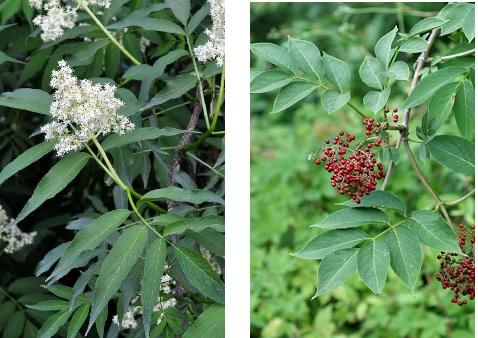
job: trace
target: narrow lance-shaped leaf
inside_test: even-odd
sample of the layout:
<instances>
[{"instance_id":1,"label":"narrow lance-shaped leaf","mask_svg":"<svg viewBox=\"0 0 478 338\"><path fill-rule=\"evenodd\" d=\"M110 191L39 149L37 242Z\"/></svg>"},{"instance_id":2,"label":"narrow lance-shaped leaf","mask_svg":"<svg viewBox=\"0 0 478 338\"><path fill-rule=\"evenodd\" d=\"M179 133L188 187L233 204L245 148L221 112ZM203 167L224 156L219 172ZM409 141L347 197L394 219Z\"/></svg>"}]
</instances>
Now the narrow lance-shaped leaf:
<instances>
[{"instance_id":1,"label":"narrow lance-shaped leaf","mask_svg":"<svg viewBox=\"0 0 478 338\"><path fill-rule=\"evenodd\" d=\"M144 127L142 128L137 128L123 135L115 134L109 136L102 142L102 146L104 150L109 150L113 149L129 144L137 142L144 140L152 139L156 139L163 136L174 136L185 132L182 130L170 127L161 128L149 127Z\"/></svg>"},{"instance_id":2,"label":"narrow lance-shaped leaf","mask_svg":"<svg viewBox=\"0 0 478 338\"><path fill-rule=\"evenodd\" d=\"M330 229L350 228L357 227L367 224L382 223L386 224L389 222L388 217L383 211L377 209L365 208L346 208L338 211L330 215L320 222L310 226L315 227Z\"/></svg>"},{"instance_id":3,"label":"narrow lance-shaped leaf","mask_svg":"<svg viewBox=\"0 0 478 338\"><path fill-rule=\"evenodd\" d=\"M83 304L76 310L72 317L68 327L67 338L75 338L79 332L87 317L89 312L90 306L89 304Z\"/></svg>"},{"instance_id":4,"label":"narrow lance-shaped leaf","mask_svg":"<svg viewBox=\"0 0 478 338\"><path fill-rule=\"evenodd\" d=\"M382 241L374 239L368 244L360 249L358 255L358 271L361 278L368 287L376 294L380 294L383 290L387 276L388 269L390 265L390 252L388 246Z\"/></svg>"},{"instance_id":5,"label":"narrow lance-shaped leaf","mask_svg":"<svg viewBox=\"0 0 478 338\"><path fill-rule=\"evenodd\" d=\"M204 295L219 303L224 304L225 291L223 282L219 278L205 259L194 251L184 247L174 246L174 251L183 272L190 283Z\"/></svg>"},{"instance_id":6,"label":"narrow lance-shaped leaf","mask_svg":"<svg viewBox=\"0 0 478 338\"><path fill-rule=\"evenodd\" d=\"M62 326L67 322L69 317L70 317L70 312L68 311L64 311L66 312L61 312L53 315L46 320L43 325L38 332L38 337L36 338L47 338L54 337L60 328Z\"/></svg>"},{"instance_id":7,"label":"narrow lance-shaped leaf","mask_svg":"<svg viewBox=\"0 0 478 338\"><path fill-rule=\"evenodd\" d=\"M166 3L170 8L176 18L185 26L186 26L190 13L190 0L165 0Z\"/></svg>"},{"instance_id":8,"label":"narrow lance-shaped leaf","mask_svg":"<svg viewBox=\"0 0 478 338\"><path fill-rule=\"evenodd\" d=\"M198 232L208 228L211 228L223 232L225 231L224 227L225 227L224 217L220 216L212 215L197 218L185 219L171 224L167 226L164 230L163 235L167 236L173 234L182 234L188 230Z\"/></svg>"},{"instance_id":9,"label":"narrow lance-shaped leaf","mask_svg":"<svg viewBox=\"0 0 478 338\"><path fill-rule=\"evenodd\" d=\"M454 110L455 120L459 130L462 136L468 139L472 139L474 134L475 114L475 98L474 87L470 80L465 80L459 84L457 89Z\"/></svg>"},{"instance_id":10,"label":"narrow lance-shaped leaf","mask_svg":"<svg viewBox=\"0 0 478 338\"><path fill-rule=\"evenodd\" d=\"M293 256L304 259L322 259L331 253L342 249L351 248L369 238L369 235L363 231L358 229L343 229L339 230L331 230L322 233L310 241L297 253L292 253Z\"/></svg>"},{"instance_id":11,"label":"narrow lance-shaped leaf","mask_svg":"<svg viewBox=\"0 0 478 338\"><path fill-rule=\"evenodd\" d=\"M113 246L103 262L98 278L95 285L91 308L88 330L89 331L99 315L113 295L115 294L143 251L147 240L148 231L146 227L138 225L129 228L124 231Z\"/></svg>"},{"instance_id":12,"label":"narrow lance-shaped leaf","mask_svg":"<svg viewBox=\"0 0 478 338\"><path fill-rule=\"evenodd\" d=\"M47 200L53 197L67 186L79 173L86 164L90 156L88 154L81 152L74 153L63 158L51 168L47 174L42 178L32 195L15 220L16 222L20 222L22 220L35 210L43 203Z\"/></svg>"},{"instance_id":13,"label":"narrow lance-shaped leaf","mask_svg":"<svg viewBox=\"0 0 478 338\"><path fill-rule=\"evenodd\" d=\"M359 251L358 249L344 249L328 255L321 261L318 271L317 291L313 298L315 298L319 296L332 291L346 282L357 270L357 255Z\"/></svg>"},{"instance_id":14,"label":"narrow lance-shaped leaf","mask_svg":"<svg viewBox=\"0 0 478 338\"><path fill-rule=\"evenodd\" d=\"M263 93L273 91L281 88L295 80L291 75L279 70L267 70L262 72L256 76L251 80L251 93Z\"/></svg>"},{"instance_id":15,"label":"narrow lance-shaped leaf","mask_svg":"<svg viewBox=\"0 0 478 338\"><path fill-rule=\"evenodd\" d=\"M158 238L150 246L147 251L145 260L143 281L141 291L141 302L143 309L143 323L146 337L148 338L149 336L152 312L157 300L160 290L162 273L163 274L166 256L166 244L163 238Z\"/></svg>"},{"instance_id":16,"label":"narrow lance-shaped leaf","mask_svg":"<svg viewBox=\"0 0 478 338\"><path fill-rule=\"evenodd\" d=\"M206 309L197 319L186 331L183 336L183 338L216 338L225 337L225 311L224 306L213 304Z\"/></svg>"},{"instance_id":17,"label":"narrow lance-shaped leaf","mask_svg":"<svg viewBox=\"0 0 478 338\"><path fill-rule=\"evenodd\" d=\"M147 193L143 196L142 200L154 200L163 199L172 200L178 202L184 202L188 203L199 204L207 202L215 203L224 204L224 200L219 196L211 191L199 189L187 190L177 187L172 186L170 187L153 190Z\"/></svg>"},{"instance_id":18,"label":"narrow lance-shaped leaf","mask_svg":"<svg viewBox=\"0 0 478 338\"><path fill-rule=\"evenodd\" d=\"M5 92L0 95L0 106L4 106L44 114L49 114L49 108L53 100L51 96L48 93L38 89L21 88L11 92Z\"/></svg>"},{"instance_id":19,"label":"narrow lance-shaped leaf","mask_svg":"<svg viewBox=\"0 0 478 338\"><path fill-rule=\"evenodd\" d=\"M414 290L421 268L422 260L422 256L420 244L418 237L403 223L392 228L384 235L383 239L388 246L390 251L391 261L391 266L394 271L406 284L410 290Z\"/></svg>"}]
</instances>

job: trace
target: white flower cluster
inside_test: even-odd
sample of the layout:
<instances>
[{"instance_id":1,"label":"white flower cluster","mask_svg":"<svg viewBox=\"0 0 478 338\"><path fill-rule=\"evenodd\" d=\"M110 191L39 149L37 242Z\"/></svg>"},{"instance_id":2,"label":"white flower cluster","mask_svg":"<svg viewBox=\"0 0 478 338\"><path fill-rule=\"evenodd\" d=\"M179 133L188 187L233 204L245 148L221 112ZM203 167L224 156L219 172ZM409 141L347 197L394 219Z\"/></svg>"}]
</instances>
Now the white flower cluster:
<instances>
[{"instance_id":1,"label":"white flower cluster","mask_svg":"<svg viewBox=\"0 0 478 338\"><path fill-rule=\"evenodd\" d=\"M210 13L213 23L212 28L205 31L205 32L209 39L205 44L197 47L194 50L197 59L202 62L206 62L207 60L214 59L219 67L224 64L225 40L225 7L224 0L208 0L210 4Z\"/></svg>"},{"instance_id":2,"label":"white flower cluster","mask_svg":"<svg viewBox=\"0 0 478 338\"><path fill-rule=\"evenodd\" d=\"M72 7L68 4L63 4L68 1L62 0L29 0L30 6L35 9L45 11L44 15L39 15L34 18L33 23L38 26L39 26L42 32L41 35L42 40L46 42L55 40L64 34L64 30L73 28L77 19L78 4L76 7ZM87 5L96 5L102 7L109 8L111 0L80 0Z\"/></svg>"},{"instance_id":3,"label":"white flower cluster","mask_svg":"<svg viewBox=\"0 0 478 338\"><path fill-rule=\"evenodd\" d=\"M126 330L131 329L135 329L138 325L137 321L139 316L142 315L143 311L141 306L136 306L130 305L124 315L120 324L118 315L113 316L112 322ZM168 308L176 307L177 300L173 297L163 301L163 297L158 297L157 302L153 309L153 312L163 311ZM161 278L161 292L166 295L171 294L176 283L168 274L164 274ZM164 313L161 312L158 319L156 324L159 325L164 317ZM131 302L131 304L135 304L140 297L135 297Z\"/></svg>"},{"instance_id":4,"label":"white flower cluster","mask_svg":"<svg viewBox=\"0 0 478 338\"><path fill-rule=\"evenodd\" d=\"M220 266L216 260L214 259L214 255L208 250L200 246L200 252L203 257L208 261L214 271L218 274L222 274L222 270Z\"/></svg>"},{"instance_id":5,"label":"white flower cluster","mask_svg":"<svg viewBox=\"0 0 478 338\"><path fill-rule=\"evenodd\" d=\"M8 254L14 253L19 250L25 246L33 243L34 238L37 234L36 232L26 233L22 232L17 225L13 223L13 219L8 219L6 212L0 204L0 241L4 241L7 245L3 251Z\"/></svg>"},{"instance_id":6,"label":"white flower cluster","mask_svg":"<svg viewBox=\"0 0 478 338\"><path fill-rule=\"evenodd\" d=\"M45 134L47 140L53 139L57 141L55 147L58 157L81 148L93 137L114 133L123 134L127 131L132 130L134 126L127 117L118 115L117 110L125 103L114 97L115 86L108 84L103 85L95 84L88 80L81 80L79 83L72 70L62 59L59 63L59 69L53 71L50 86L55 89L54 100L50 107L50 114L55 120L41 127L41 131Z\"/></svg>"}]
</instances>

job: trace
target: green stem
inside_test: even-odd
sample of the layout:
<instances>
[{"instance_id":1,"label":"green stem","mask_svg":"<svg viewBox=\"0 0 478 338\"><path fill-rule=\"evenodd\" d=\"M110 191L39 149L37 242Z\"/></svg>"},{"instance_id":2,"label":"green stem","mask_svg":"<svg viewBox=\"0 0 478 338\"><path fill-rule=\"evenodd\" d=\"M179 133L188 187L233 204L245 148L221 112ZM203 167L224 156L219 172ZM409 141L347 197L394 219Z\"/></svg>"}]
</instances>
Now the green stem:
<instances>
[{"instance_id":1,"label":"green stem","mask_svg":"<svg viewBox=\"0 0 478 338\"><path fill-rule=\"evenodd\" d=\"M453 206L459 204L470 197L474 195L475 191L475 189L472 189L472 190L460 198L456 200L448 202L443 202L444 205L449 206Z\"/></svg>"},{"instance_id":2,"label":"green stem","mask_svg":"<svg viewBox=\"0 0 478 338\"><path fill-rule=\"evenodd\" d=\"M0 285L0 293L1 293L13 302L20 310L24 312L25 309L24 308L20 303L5 290Z\"/></svg>"},{"instance_id":3,"label":"green stem","mask_svg":"<svg viewBox=\"0 0 478 338\"><path fill-rule=\"evenodd\" d=\"M467 51L462 52L450 55L444 56L439 57L440 61L446 61L463 56L465 56L470 55L475 53L475 49L474 48ZM429 58L425 61L430 62L432 59L433 61L433 58Z\"/></svg>"},{"instance_id":4,"label":"green stem","mask_svg":"<svg viewBox=\"0 0 478 338\"><path fill-rule=\"evenodd\" d=\"M196 156L191 153L192 152L188 152L190 151L186 152L187 155L194 159L208 168L219 176L223 178L225 177L223 174Z\"/></svg>"},{"instance_id":5,"label":"green stem","mask_svg":"<svg viewBox=\"0 0 478 338\"><path fill-rule=\"evenodd\" d=\"M124 47L106 28L103 24L90 9L87 5L83 0L78 0L78 3L81 8L86 11L93 20L105 34L120 50L123 54L127 57L136 65L142 64L138 60L127 51Z\"/></svg>"},{"instance_id":6,"label":"green stem","mask_svg":"<svg viewBox=\"0 0 478 338\"><path fill-rule=\"evenodd\" d=\"M189 51L193 64L195 70L195 74L197 78L199 87L201 103L205 121L208 129L210 128L208 113L207 107L205 101L204 94L202 86L202 82L200 74L197 65L190 40L188 34L186 34L186 39Z\"/></svg>"}]
</instances>

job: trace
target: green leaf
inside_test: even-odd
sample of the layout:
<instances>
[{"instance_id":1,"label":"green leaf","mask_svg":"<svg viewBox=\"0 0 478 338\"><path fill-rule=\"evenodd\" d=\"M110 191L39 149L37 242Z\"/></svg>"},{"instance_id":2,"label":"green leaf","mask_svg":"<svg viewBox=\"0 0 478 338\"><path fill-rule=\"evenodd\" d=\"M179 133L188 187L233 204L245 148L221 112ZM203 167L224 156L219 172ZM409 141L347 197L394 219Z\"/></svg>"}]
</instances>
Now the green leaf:
<instances>
[{"instance_id":1,"label":"green leaf","mask_svg":"<svg viewBox=\"0 0 478 338\"><path fill-rule=\"evenodd\" d=\"M321 261L318 271L317 291L313 298L315 298L319 296L332 291L346 282L357 270L357 255L359 251L358 249L343 249L328 255Z\"/></svg>"},{"instance_id":2,"label":"green leaf","mask_svg":"<svg viewBox=\"0 0 478 338\"><path fill-rule=\"evenodd\" d=\"M129 117L130 116L138 112L141 108L135 95L130 91L124 88L118 88L115 92L115 96L122 100L124 103L124 105L118 109L118 114Z\"/></svg>"},{"instance_id":3,"label":"green leaf","mask_svg":"<svg viewBox=\"0 0 478 338\"><path fill-rule=\"evenodd\" d=\"M16 108L21 110L25 110L42 114L49 114L49 108L53 100L51 96L47 93L41 90L37 89L24 88L20 88L12 92L5 92L1 94L0 99L0 106L4 106L12 108Z\"/></svg>"},{"instance_id":4,"label":"green leaf","mask_svg":"<svg viewBox=\"0 0 478 338\"><path fill-rule=\"evenodd\" d=\"M374 51L377 58L385 69L388 69L388 67L393 55L393 51L391 48L393 42L398 31L398 28L395 26L392 30L380 38L374 47Z\"/></svg>"},{"instance_id":5,"label":"green leaf","mask_svg":"<svg viewBox=\"0 0 478 338\"><path fill-rule=\"evenodd\" d=\"M123 135L117 134L113 134L109 136L102 142L102 146L105 151L107 151L123 146L133 143L145 140L154 139L164 136L173 136L184 133L185 131L170 127L161 128L149 127L144 127L142 128L136 128L131 131L126 133Z\"/></svg>"},{"instance_id":6,"label":"green leaf","mask_svg":"<svg viewBox=\"0 0 478 338\"><path fill-rule=\"evenodd\" d=\"M321 99L321 103L324 109L329 113L335 112L336 111L340 109L349 102L350 98L350 92L347 92L343 94L340 94L339 92L332 90L328 90L322 95Z\"/></svg>"},{"instance_id":7,"label":"green leaf","mask_svg":"<svg viewBox=\"0 0 478 338\"><path fill-rule=\"evenodd\" d=\"M87 317L89 312L90 306L89 304L83 304L76 310L72 317L68 327L67 338L76 338L76 337L84 323Z\"/></svg>"},{"instance_id":8,"label":"green leaf","mask_svg":"<svg viewBox=\"0 0 478 338\"><path fill-rule=\"evenodd\" d=\"M58 299L54 299L52 300L48 300L37 303L38 304L27 305L27 307L34 310L43 311L63 311L68 310L69 306L69 304L67 301Z\"/></svg>"},{"instance_id":9,"label":"green leaf","mask_svg":"<svg viewBox=\"0 0 478 338\"><path fill-rule=\"evenodd\" d=\"M24 334L23 338L37 338L38 332L38 330L35 325L30 322L31 321L26 321L26 324L24 330Z\"/></svg>"},{"instance_id":10,"label":"green leaf","mask_svg":"<svg viewBox=\"0 0 478 338\"><path fill-rule=\"evenodd\" d=\"M468 12L465 17L463 22L462 29L469 43L474 39L475 35L475 6L473 6L473 10L468 11Z\"/></svg>"},{"instance_id":11,"label":"green leaf","mask_svg":"<svg viewBox=\"0 0 478 338\"><path fill-rule=\"evenodd\" d=\"M8 179L19 171L25 168L31 164L35 162L47 154L53 149L54 143L53 141L46 141L32 147L21 154L14 160L4 167L4 168L0 173L0 185Z\"/></svg>"},{"instance_id":12,"label":"green leaf","mask_svg":"<svg viewBox=\"0 0 478 338\"><path fill-rule=\"evenodd\" d=\"M225 291L223 282L219 278L205 259L194 251L184 247L176 246L174 248L174 252L185 275L188 281L198 290L204 295L219 303L224 304Z\"/></svg>"},{"instance_id":13,"label":"green leaf","mask_svg":"<svg viewBox=\"0 0 478 338\"><path fill-rule=\"evenodd\" d=\"M150 246L147 251L145 260L144 271L141 293L141 301L143 312L143 323L146 337L148 338L149 336L151 321L151 314L152 316L154 306L156 305L160 290L162 273L163 274L166 256L166 244L163 238L157 238Z\"/></svg>"},{"instance_id":14,"label":"green leaf","mask_svg":"<svg viewBox=\"0 0 478 338\"><path fill-rule=\"evenodd\" d=\"M96 318L95 324L96 328L99 338L103 338L104 336L104 334L105 324L108 317L108 307L106 306L101 312L97 319Z\"/></svg>"},{"instance_id":15,"label":"green leaf","mask_svg":"<svg viewBox=\"0 0 478 338\"><path fill-rule=\"evenodd\" d=\"M99 50L104 48L110 43L110 39L97 39L94 41L85 43L85 46L77 52L72 55L67 61L70 66L74 67L79 66L83 66L91 64L92 61L95 55Z\"/></svg>"},{"instance_id":16,"label":"green leaf","mask_svg":"<svg viewBox=\"0 0 478 338\"><path fill-rule=\"evenodd\" d=\"M213 304L206 309L187 330L184 334L182 338L218 338L225 337L225 311L224 306Z\"/></svg>"},{"instance_id":17,"label":"green leaf","mask_svg":"<svg viewBox=\"0 0 478 338\"><path fill-rule=\"evenodd\" d=\"M389 69L388 72L388 76L393 79L405 81L408 81L409 79L410 74L408 66L405 62L401 61L396 61L398 62L393 63Z\"/></svg>"},{"instance_id":18,"label":"green leaf","mask_svg":"<svg viewBox=\"0 0 478 338\"><path fill-rule=\"evenodd\" d=\"M276 65L285 69L293 70L292 61L289 56L287 49L278 45L270 43L255 43L251 45L251 50L253 54L260 58L264 59L272 64Z\"/></svg>"},{"instance_id":19,"label":"green leaf","mask_svg":"<svg viewBox=\"0 0 478 338\"><path fill-rule=\"evenodd\" d=\"M417 35L441 26L445 24L446 20L441 19L437 17L430 17L422 20L417 23L413 26L409 32L409 36L412 36Z\"/></svg>"},{"instance_id":20,"label":"green leaf","mask_svg":"<svg viewBox=\"0 0 478 338\"><path fill-rule=\"evenodd\" d=\"M208 228L200 232L192 232L190 231L186 232L187 237L192 239L202 246L219 256L224 257L225 253L225 235L211 228Z\"/></svg>"},{"instance_id":21,"label":"green leaf","mask_svg":"<svg viewBox=\"0 0 478 338\"><path fill-rule=\"evenodd\" d=\"M38 276L47 271L61 258L70 244L72 242L65 242L58 246L48 252L38 264L36 269L35 271L35 275Z\"/></svg>"},{"instance_id":22,"label":"green leaf","mask_svg":"<svg viewBox=\"0 0 478 338\"><path fill-rule=\"evenodd\" d=\"M379 223L388 224L389 220L387 215L382 211L377 209L365 208L344 208L330 215L320 222L310 226L328 229L337 229L358 227L366 224L370 224Z\"/></svg>"},{"instance_id":23,"label":"green leaf","mask_svg":"<svg viewBox=\"0 0 478 338\"><path fill-rule=\"evenodd\" d=\"M344 229L342 230L331 230L322 233L310 241L297 253L292 253L293 256L304 259L321 259L332 253L342 249L351 248L363 241L370 238L368 234L361 230L357 229Z\"/></svg>"},{"instance_id":24,"label":"green leaf","mask_svg":"<svg viewBox=\"0 0 478 338\"><path fill-rule=\"evenodd\" d=\"M192 231L197 232L201 231L207 228L211 228L224 233L224 228L225 226L224 221L224 217L220 216L211 215L198 218L185 219L171 224L167 226L164 230L163 235L167 236L173 234L182 234L188 230Z\"/></svg>"},{"instance_id":25,"label":"green leaf","mask_svg":"<svg viewBox=\"0 0 478 338\"><path fill-rule=\"evenodd\" d=\"M26 317L25 318L25 313L22 311L17 311L8 319L8 323L5 328L3 332L3 338L17 338L22 336L22 333L24 328Z\"/></svg>"},{"instance_id":26,"label":"green leaf","mask_svg":"<svg viewBox=\"0 0 478 338\"><path fill-rule=\"evenodd\" d=\"M319 87L313 83L301 82L294 82L282 88L277 95L275 99L273 108L272 113L277 113L282 111L290 107L296 103L300 101L306 97L311 93Z\"/></svg>"},{"instance_id":27,"label":"green leaf","mask_svg":"<svg viewBox=\"0 0 478 338\"><path fill-rule=\"evenodd\" d=\"M53 197L67 186L79 173L86 164L90 157L87 153L78 152L66 156L53 166L41 180L35 189L32 195L14 221L19 222L25 218L47 200Z\"/></svg>"},{"instance_id":28,"label":"green leaf","mask_svg":"<svg viewBox=\"0 0 478 338\"><path fill-rule=\"evenodd\" d=\"M417 36L413 37L410 37L403 41L400 45L399 50L400 52L411 53L420 53L426 50L427 48L427 42L424 38Z\"/></svg>"},{"instance_id":29,"label":"green leaf","mask_svg":"<svg viewBox=\"0 0 478 338\"><path fill-rule=\"evenodd\" d=\"M326 77L341 93L345 93L349 87L350 77L350 70L348 65L343 61L339 59L329 55L324 52L323 55L323 60L325 68L325 73Z\"/></svg>"},{"instance_id":30,"label":"green leaf","mask_svg":"<svg viewBox=\"0 0 478 338\"><path fill-rule=\"evenodd\" d=\"M288 41L289 45L288 49L291 59L295 61L299 68L307 74L313 76L319 80L323 79L325 71L322 61L321 57L320 52L316 45L311 42L303 40L296 39L289 37Z\"/></svg>"},{"instance_id":31,"label":"green leaf","mask_svg":"<svg viewBox=\"0 0 478 338\"><path fill-rule=\"evenodd\" d=\"M16 306L13 302L9 301L5 302L0 304L0 330L2 330L8 323L8 321L12 314L15 312Z\"/></svg>"},{"instance_id":32,"label":"green leaf","mask_svg":"<svg viewBox=\"0 0 478 338\"><path fill-rule=\"evenodd\" d=\"M404 105L405 108L412 108L417 106L421 104L435 93L439 89L448 83L453 81L460 75L466 71L466 69L462 67L446 67L428 75L424 79L420 81L416 88L413 90L411 94L407 99Z\"/></svg>"},{"instance_id":33,"label":"green leaf","mask_svg":"<svg viewBox=\"0 0 478 338\"><path fill-rule=\"evenodd\" d=\"M203 20L208 16L210 10L210 6L208 2L207 2L193 15L192 16L187 25L187 30L186 30L188 34L192 34Z\"/></svg>"},{"instance_id":34,"label":"green leaf","mask_svg":"<svg viewBox=\"0 0 478 338\"><path fill-rule=\"evenodd\" d=\"M291 75L279 70L269 70L261 73L252 79L251 84L251 93L263 93L273 91L279 89L295 80Z\"/></svg>"},{"instance_id":35,"label":"green leaf","mask_svg":"<svg viewBox=\"0 0 478 338\"><path fill-rule=\"evenodd\" d=\"M458 173L461 173L473 177L475 168L474 161L474 144L468 140L460 137L448 135L439 135L441 136L436 136L431 140L427 142L427 147L432 155L439 163Z\"/></svg>"},{"instance_id":36,"label":"green leaf","mask_svg":"<svg viewBox=\"0 0 478 338\"><path fill-rule=\"evenodd\" d=\"M125 209L117 209L102 215L91 222L81 229L76 235L49 278L50 279L63 273L67 269L69 269L74 262L80 255L81 253L95 249L122 224L123 224L130 214L130 211Z\"/></svg>"},{"instance_id":37,"label":"green leaf","mask_svg":"<svg viewBox=\"0 0 478 338\"><path fill-rule=\"evenodd\" d=\"M454 4L449 4L442 9L438 15L438 17L444 20L449 20L440 28L440 37L451 33L459 29L463 26L464 20L467 15L470 11L474 13L474 5L465 3L452 3Z\"/></svg>"},{"instance_id":38,"label":"green leaf","mask_svg":"<svg viewBox=\"0 0 478 338\"><path fill-rule=\"evenodd\" d=\"M69 310L64 312L60 312L56 314L49 317L47 321L44 322L44 323L38 332L38 337L36 338L47 338L54 337L55 335L58 331L67 321L70 315L70 314Z\"/></svg>"},{"instance_id":39,"label":"green leaf","mask_svg":"<svg viewBox=\"0 0 478 338\"><path fill-rule=\"evenodd\" d=\"M359 69L359 74L361 79L367 86L378 89L382 90L384 86L386 78L384 68L378 59L366 56L361 65Z\"/></svg>"},{"instance_id":40,"label":"green leaf","mask_svg":"<svg viewBox=\"0 0 478 338\"><path fill-rule=\"evenodd\" d=\"M448 252L461 253L458 241L453 231L450 227L440 215L431 211L416 211L409 218L405 219L405 225L415 232L422 243L436 249Z\"/></svg>"},{"instance_id":41,"label":"green leaf","mask_svg":"<svg viewBox=\"0 0 478 338\"><path fill-rule=\"evenodd\" d=\"M165 199L174 201L178 202L182 202L196 204L207 203L205 202L224 204L224 200L216 194L208 190L196 189L191 190L187 190L173 186L168 187L154 190L147 193L143 196L142 200L152 200Z\"/></svg>"},{"instance_id":42,"label":"green leaf","mask_svg":"<svg viewBox=\"0 0 478 338\"><path fill-rule=\"evenodd\" d=\"M379 207L384 208L396 210L404 214L406 213L406 206L398 197L391 193L386 191L377 190L368 195L361 197L361 202L358 204L352 200L340 203L337 205L342 205L353 208L360 207L368 207L375 208Z\"/></svg>"},{"instance_id":43,"label":"green leaf","mask_svg":"<svg viewBox=\"0 0 478 338\"><path fill-rule=\"evenodd\" d=\"M129 19L126 23L126 20L110 25L107 28L114 30L122 29L128 27L137 26L149 31L153 31L169 33L183 35L185 34L184 30L178 25L168 20L156 18L146 17L136 17Z\"/></svg>"},{"instance_id":44,"label":"green leaf","mask_svg":"<svg viewBox=\"0 0 478 338\"><path fill-rule=\"evenodd\" d=\"M475 115L475 98L474 87L470 80L466 80L459 83L456 95L454 109L454 114L456 123L460 132L462 136L468 139L472 139L474 135Z\"/></svg>"},{"instance_id":45,"label":"green leaf","mask_svg":"<svg viewBox=\"0 0 478 338\"><path fill-rule=\"evenodd\" d=\"M386 281L388 269L390 265L390 252L388 246L382 241L374 239L368 244L360 249L357 257L358 271L361 278L366 285L376 294L382 293Z\"/></svg>"},{"instance_id":46,"label":"green leaf","mask_svg":"<svg viewBox=\"0 0 478 338\"><path fill-rule=\"evenodd\" d=\"M23 64L24 63L20 61L12 57L11 57L3 52L0 51L0 65L6 62L19 63Z\"/></svg>"},{"instance_id":47,"label":"green leaf","mask_svg":"<svg viewBox=\"0 0 478 338\"><path fill-rule=\"evenodd\" d=\"M424 116L422 120L422 131L425 135L430 136L435 134L447 119L453 107L455 100L455 93L458 86L458 82L453 82L442 87L435 93L430 102L427 113Z\"/></svg>"},{"instance_id":48,"label":"green leaf","mask_svg":"<svg viewBox=\"0 0 478 338\"><path fill-rule=\"evenodd\" d=\"M165 0L166 5L170 8L175 17L176 17L185 27L187 23L189 18L190 12L190 0Z\"/></svg>"},{"instance_id":49,"label":"green leaf","mask_svg":"<svg viewBox=\"0 0 478 338\"><path fill-rule=\"evenodd\" d=\"M406 283L410 290L414 290L420 272L422 261L422 256L419 239L410 229L403 223L392 228L385 234L383 239L390 249L391 263L392 268L397 275Z\"/></svg>"},{"instance_id":50,"label":"green leaf","mask_svg":"<svg viewBox=\"0 0 478 338\"><path fill-rule=\"evenodd\" d=\"M159 91L141 110L149 109L155 106L160 105L171 100L179 98L195 87L197 83L197 78L190 74L182 74L175 77L168 81L166 87Z\"/></svg>"},{"instance_id":51,"label":"green leaf","mask_svg":"<svg viewBox=\"0 0 478 338\"><path fill-rule=\"evenodd\" d=\"M104 260L97 280L95 285L88 328L88 332L109 301L119 288L131 269L137 261L145 247L148 235L148 229L143 226L137 225L126 229L120 236Z\"/></svg>"},{"instance_id":52,"label":"green leaf","mask_svg":"<svg viewBox=\"0 0 478 338\"><path fill-rule=\"evenodd\" d=\"M376 114L379 111L385 106L388 100L391 90L388 86L384 91L380 92L376 91L371 91L366 94L363 99L363 103L366 108Z\"/></svg>"}]
</instances>

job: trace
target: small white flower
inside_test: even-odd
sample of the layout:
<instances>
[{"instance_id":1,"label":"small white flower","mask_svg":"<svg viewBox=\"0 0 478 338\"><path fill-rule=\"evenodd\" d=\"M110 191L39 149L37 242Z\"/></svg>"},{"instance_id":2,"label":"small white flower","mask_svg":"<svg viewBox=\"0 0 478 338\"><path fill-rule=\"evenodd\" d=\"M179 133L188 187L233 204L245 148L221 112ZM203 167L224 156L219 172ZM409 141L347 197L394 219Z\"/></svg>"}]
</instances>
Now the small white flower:
<instances>
[{"instance_id":1,"label":"small white flower","mask_svg":"<svg viewBox=\"0 0 478 338\"><path fill-rule=\"evenodd\" d=\"M200 62L205 62L209 60L215 60L218 66L222 66L224 63L225 41L225 11L224 0L207 0L210 4L210 13L213 23L211 29L207 29L205 33L210 39L203 45L196 47L194 50L196 57Z\"/></svg>"},{"instance_id":2,"label":"small white flower","mask_svg":"<svg viewBox=\"0 0 478 338\"><path fill-rule=\"evenodd\" d=\"M149 40L142 36L139 41L140 45L140 49L143 54L145 53L148 46L150 46L150 40Z\"/></svg>"},{"instance_id":3,"label":"small white flower","mask_svg":"<svg viewBox=\"0 0 478 338\"><path fill-rule=\"evenodd\" d=\"M17 225L13 223L14 220L8 218L6 212L0 204L0 240L8 244L3 251L8 254L14 253L22 248L27 245L31 245L34 239L37 234L36 232L26 233L22 232Z\"/></svg>"},{"instance_id":4,"label":"small white flower","mask_svg":"<svg viewBox=\"0 0 478 338\"><path fill-rule=\"evenodd\" d=\"M54 100L50 107L50 114L54 120L40 128L47 140L56 139L55 149L58 156L80 149L93 137L114 133L123 134L135 127L126 116L117 115L117 110L125 103L114 97L116 86L108 84L103 85L95 84L88 80L79 81L65 61L61 60L59 64L59 69L53 71L50 86L55 89Z\"/></svg>"}]
</instances>

